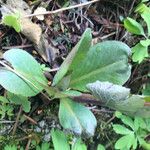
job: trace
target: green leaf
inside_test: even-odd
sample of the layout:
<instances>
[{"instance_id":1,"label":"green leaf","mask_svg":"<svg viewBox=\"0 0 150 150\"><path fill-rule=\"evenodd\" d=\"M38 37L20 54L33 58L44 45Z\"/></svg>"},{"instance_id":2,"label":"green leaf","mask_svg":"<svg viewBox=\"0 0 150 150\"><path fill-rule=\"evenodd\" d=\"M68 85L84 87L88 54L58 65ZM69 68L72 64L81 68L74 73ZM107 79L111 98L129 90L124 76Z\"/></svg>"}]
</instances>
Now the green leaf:
<instances>
[{"instance_id":1,"label":"green leaf","mask_svg":"<svg viewBox=\"0 0 150 150\"><path fill-rule=\"evenodd\" d=\"M103 103L108 105L112 105L111 104L119 101L124 100L128 97L130 93L130 89L123 87L119 85L114 84L109 82L105 82L97 81L96 82L87 84L87 86L86 86L89 91L91 91L91 92L93 95L95 97Z\"/></svg>"},{"instance_id":2,"label":"green leaf","mask_svg":"<svg viewBox=\"0 0 150 150\"><path fill-rule=\"evenodd\" d=\"M150 109L148 106L144 106L145 100L150 98L138 95L130 95L129 93L129 89L124 88L118 85L112 85L111 83L105 82L104 83L99 81L98 81L94 83L92 83L87 85L87 87L91 92L100 102L104 103L104 105L111 108L122 112L131 116L138 116L146 118L150 116Z\"/></svg>"},{"instance_id":3,"label":"green leaf","mask_svg":"<svg viewBox=\"0 0 150 150\"><path fill-rule=\"evenodd\" d=\"M21 27L20 18L18 14L12 14L8 15L5 15L2 19L3 24L4 24L15 29L16 32L20 32L21 31Z\"/></svg>"},{"instance_id":4,"label":"green leaf","mask_svg":"<svg viewBox=\"0 0 150 150\"><path fill-rule=\"evenodd\" d=\"M121 118L120 118L123 123L128 126L133 130L134 130L134 123L132 119L128 116L122 115Z\"/></svg>"},{"instance_id":5,"label":"green leaf","mask_svg":"<svg viewBox=\"0 0 150 150\"><path fill-rule=\"evenodd\" d=\"M134 134L130 134L126 135L120 138L115 144L115 149L121 149L126 148L126 150L129 150L133 144L135 140Z\"/></svg>"},{"instance_id":6,"label":"green leaf","mask_svg":"<svg viewBox=\"0 0 150 150\"><path fill-rule=\"evenodd\" d=\"M142 46L147 47L150 45L150 39L144 39L146 40L141 40L140 43Z\"/></svg>"},{"instance_id":7,"label":"green leaf","mask_svg":"<svg viewBox=\"0 0 150 150\"><path fill-rule=\"evenodd\" d=\"M36 150L49 150L50 148L50 144L46 142L43 142L40 147L39 144L37 147L36 145Z\"/></svg>"},{"instance_id":8,"label":"green leaf","mask_svg":"<svg viewBox=\"0 0 150 150\"><path fill-rule=\"evenodd\" d=\"M133 144L133 149L136 150L136 149L138 145L138 140L139 139L135 138Z\"/></svg>"},{"instance_id":9,"label":"green leaf","mask_svg":"<svg viewBox=\"0 0 150 150\"><path fill-rule=\"evenodd\" d=\"M129 129L122 125L116 124L113 125L113 130L118 134L119 134L125 135L130 134L134 132L130 130Z\"/></svg>"},{"instance_id":10,"label":"green leaf","mask_svg":"<svg viewBox=\"0 0 150 150\"><path fill-rule=\"evenodd\" d=\"M103 145L99 144L98 145L97 150L105 150L105 147Z\"/></svg>"},{"instance_id":11,"label":"green leaf","mask_svg":"<svg viewBox=\"0 0 150 150\"><path fill-rule=\"evenodd\" d=\"M22 107L25 112L29 112L31 108L30 104L31 105L30 101L28 101L28 98L20 95L16 95L12 93L8 92L7 94L7 98L11 101L10 102L17 104L15 105L22 105Z\"/></svg>"},{"instance_id":12,"label":"green leaf","mask_svg":"<svg viewBox=\"0 0 150 150\"><path fill-rule=\"evenodd\" d=\"M53 130L51 131L52 141L54 146L54 150L61 150L63 146L63 150L70 150L70 149L66 136L62 131L58 130Z\"/></svg>"},{"instance_id":13,"label":"green leaf","mask_svg":"<svg viewBox=\"0 0 150 150\"><path fill-rule=\"evenodd\" d=\"M59 117L60 123L64 128L72 131L76 133L77 134L81 135L83 133L88 134L86 135L90 136L94 135L95 128L97 124L95 117L89 109L88 109L84 106L76 102L75 102L68 98L69 99L65 98L67 99L62 99L60 100Z\"/></svg>"},{"instance_id":14,"label":"green leaf","mask_svg":"<svg viewBox=\"0 0 150 150\"><path fill-rule=\"evenodd\" d=\"M149 8L143 3L141 3L136 7L135 12L137 12L141 14Z\"/></svg>"},{"instance_id":15,"label":"green leaf","mask_svg":"<svg viewBox=\"0 0 150 150\"><path fill-rule=\"evenodd\" d=\"M150 15L150 10L148 11L144 11L141 15L142 19L143 18L147 25L148 32L148 36L150 36L150 20L149 13Z\"/></svg>"},{"instance_id":16,"label":"green leaf","mask_svg":"<svg viewBox=\"0 0 150 150\"><path fill-rule=\"evenodd\" d=\"M83 91L87 91L86 88L86 84L93 82L97 80L104 81L109 81L113 83L120 84L124 84L128 79L131 73L131 69L129 64L128 63L128 57L130 54L130 48L125 44L121 42L115 41L106 41L101 43L94 45L96 46L91 47L87 54L86 58L85 58L78 68L74 69L73 74L72 72L70 86L71 88Z\"/></svg>"},{"instance_id":17,"label":"green leaf","mask_svg":"<svg viewBox=\"0 0 150 150\"><path fill-rule=\"evenodd\" d=\"M5 103L9 103L8 99L2 96L0 96L0 102Z\"/></svg>"},{"instance_id":18,"label":"green leaf","mask_svg":"<svg viewBox=\"0 0 150 150\"><path fill-rule=\"evenodd\" d=\"M136 131L140 128L146 129L146 124L144 120L142 119L144 118L138 117L136 116L134 120L134 127Z\"/></svg>"},{"instance_id":19,"label":"green leaf","mask_svg":"<svg viewBox=\"0 0 150 150\"><path fill-rule=\"evenodd\" d=\"M87 150L87 147L86 146L81 139L80 137L79 139L77 139L73 146L71 150Z\"/></svg>"},{"instance_id":20,"label":"green leaf","mask_svg":"<svg viewBox=\"0 0 150 150\"><path fill-rule=\"evenodd\" d=\"M139 4L135 11L136 12L140 13L141 17L143 18L147 25L148 32L148 36L150 36L150 19L149 15L150 11L150 8L145 5L146 4L141 3L140 6Z\"/></svg>"},{"instance_id":21,"label":"green leaf","mask_svg":"<svg viewBox=\"0 0 150 150\"><path fill-rule=\"evenodd\" d=\"M17 150L17 147L14 145L6 145L4 148L4 150Z\"/></svg>"},{"instance_id":22,"label":"green leaf","mask_svg":"<svg viewBox=\"0 0 150 150\"><path fill-rule=\"evenodd\" d=\"M137 35L144 35L142 36L146 35L144 33L143 27L140 25L142 24L140 24L135 20L131 18L127 17L124 21L124 27L130 32Z\"/></svg>"},{"instance_id":23,"label":"green leaf","mask_svg":"<svg viewBox=\"0 0 150 150\"><path fill-rule=\"evenodd\" d=\"M148 53L148 47L146 46L141 45L144 43L140 44L142 43L139 43L133 47L132 48L133 55L132 58L133 62L136 62L141 63L144 59L145 58L149 56Z\"/></svg>"},{"instance_id":24,"label":"green leaf","mask_svg":"<svg viewBox=\"0 0 150 150\"><path fill-rule=\"evenodd\" d=\"M75 68L79 66L80 66L80 62L82 62L82 60L86 57L86 53L87 53L91 45L92 35L91 36L91 31L89 28L87 29L86 30L82 36L80 40L77 44L72 50L64 61L60 68L56 74L53 81L53 85L59 84L58 83L66 74L69 70L71 71Z\"/></svg>"},{"instance_id":25,"label":"green leaf","mask_svg":"<svg viewBox=\"0 0 150 150\"><path fill-rule=\"evenodd\" d=\"M148 2L150 0L143 0L140 2Z\"/></svg>"},{"instance_id":26,"label":"green leaf","mask_svg":"<svg viewBox=\"0 0 150 150\"><path fill-rule=\"evenodd\" d=\"M47 81L43 74L43 73L40 66L37 62L31 55L24 51L20 49L12 49L4 53L4 59L5 59L12 65L13 69L8 68L10 67L0 69L0 83L4 88L12 93L28 97L29 96L33 96L37 94L42 91L44 86L47 86Z\"/></svg>"}]
</instances>

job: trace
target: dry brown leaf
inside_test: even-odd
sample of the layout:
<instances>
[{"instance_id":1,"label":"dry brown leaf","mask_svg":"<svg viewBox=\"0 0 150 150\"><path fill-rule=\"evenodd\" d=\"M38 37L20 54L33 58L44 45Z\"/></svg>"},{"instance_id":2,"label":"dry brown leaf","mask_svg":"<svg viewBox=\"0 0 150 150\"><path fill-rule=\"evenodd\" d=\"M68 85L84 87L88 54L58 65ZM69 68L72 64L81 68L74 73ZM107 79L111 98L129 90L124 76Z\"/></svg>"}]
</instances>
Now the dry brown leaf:
<instances>
[{"instance_id":1,"label":"dry brown leaf","mask_svg":"<svg viewBox=\"0 0 150 150\"><path fill-rule=\"evenodd\" d=\"M39 44L42 33L42 30L39 25L35 24L32 22L27 18L22 18L21 20L21 24L22 28L21 33L23 34L31 41L36 45L38 45Z\"/></svg>"},{"instance_id":2,"label":"dry brown leaf","mask_svg":"<svg viewBox=\"0 0 150 150\"><path fill-rule=\"evenodd\" d=\"M33 42L34 46L38 49L36 49L38 52L46 62L47 60L46 55L45 48L41 48L41 45L44 45L40 43L43 41L41 40L42 36L42 31L41 27L37 24L33 23L29 18L25 18L24 16L31 13L31 11L27 3L22 0L7 0L6 5L2 6L5 11L4 13L2 12L3 16L5 14L16 12L16 11L20 13L21 17L21 24L22 30L21 28L21 33L26 36L29 40Z\"/></svg>"}]
</instances>

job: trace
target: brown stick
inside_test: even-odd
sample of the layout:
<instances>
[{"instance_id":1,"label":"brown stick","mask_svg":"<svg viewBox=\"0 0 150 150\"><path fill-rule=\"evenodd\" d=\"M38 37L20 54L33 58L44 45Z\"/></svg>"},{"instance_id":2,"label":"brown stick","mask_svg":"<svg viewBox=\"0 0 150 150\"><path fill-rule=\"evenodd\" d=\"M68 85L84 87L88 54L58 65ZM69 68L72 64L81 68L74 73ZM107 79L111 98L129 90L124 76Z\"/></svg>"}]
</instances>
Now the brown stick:
<instances>
[{"instance_id":1,"label":"brown stick","mask_svg":"<svg viewBox=\"0 0 150 150\"><path fill-rule=\"evenodd\" d=\"M36 16L42 15L46 15L53 14L61 12L72 9L81 7L92 4L93 3L95 3L101 0L93 0L91 1L79 4L72 6L59 9L52 11L48 11L41 13L32 14L24 16L26 18Z\"/></svg>"},{"instance_id":2,"label":"brown stick","mask_svg":"<svg viewBox=\"0 0 150 150\"><path fill-rule=\"evenodd\" d=\"M24 114L23 116L33 124L36 125L37 123L35 120L28 116Z\"/></svg>"},{"instance_id":3,"label":"brown stick","mask_svg":"<svg viewBox=\"0 0 150 150\"><path fill-rule=\"evenodd\" d=\"M14 125L13 132L12 130L12 135L16 135L15 134L19 120L20 116L22 112L22 107L21 105L17 116L16 121Z\"/></svg>"}]
</instances>

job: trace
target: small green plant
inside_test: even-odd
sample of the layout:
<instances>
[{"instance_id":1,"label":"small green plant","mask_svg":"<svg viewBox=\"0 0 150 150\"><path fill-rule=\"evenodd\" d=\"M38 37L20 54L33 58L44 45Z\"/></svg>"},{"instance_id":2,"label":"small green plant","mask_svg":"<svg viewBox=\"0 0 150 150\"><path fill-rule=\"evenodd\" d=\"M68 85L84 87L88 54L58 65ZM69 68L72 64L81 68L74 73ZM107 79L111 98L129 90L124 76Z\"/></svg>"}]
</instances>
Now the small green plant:
<instances>
[{"instance_id":1,"label":"small green plant","mask_svg":"<svg viewBox=\"0 0 150 150\"><path fill-rule=\"evenodd\" d=\"M129 17L127 17L124 21L124 27L130 32L136 35L144 36L142 37L145 38L141 40L133 47L132 48L132 54L133 52L132 58L133 62L136 62L141 63L145 58L149 58L148 48L150 45L150 37L149 39L150 33L150 18L149 20L150 7L146 6L147 5L143 3L146 1L142 1L137 7L135 11L136 12L140 15L145 22L147 26L147 31L145 34L143 26L140 23L133 19Z\"/></svg>"},{"instance_id":2,"label":"small green plant","mask_svg":"<svg viewBox=\"0 0 150 150\"><path fill-rule=\"evenodd\" d=\"M9 103L13 103L18 105L22 105L24 111L29 112L30 110L30 102L28 101L28 97L32 97L40 93L45 97L49 97L53 100L58 99L60 100L59 110L58 115L60 123L64 129L74 132L77 135L87 135L87 137L93 136L97 125L97 121L94 115L87 107L80 103L74 101L74 97L82 97L82 94L89 92L101 103L108 107L112 108L133 116L137 116L150 117L150 110L145 106L145 102L149 102L150 97L130 94L130 90L121 86L127 81L131 73L131 67L128 62L128 58L130 55L131 50L126 44L116 41L105 41L91 46L92 37L90 29L87 29L84 33L80 40L64 61L55 75L51 86L48 85L48 81L43 73L45 66L41 66L30 54L23 50L19 49L12 49L7 51L3 54L3 58L0 62L2 66L0 69L0 84L7 90L6 99L8 99ZM64 145L64 150L70 149L68 142L64 133L56 130L51 132L53 142L55 150L60 150L60 146ZM74 150L76 150L78 146L86 150L86 145L79 139L72 148Z\"/></svg>"},{"instance_id":3,"label":"small green plant","mask_svg":"<svg viewBox=\"0 0 150 150\"><path fill-rule=\"evenodd\" d=\"M50 150L50 144L48 142L44 142L40 145L36 146L36 150Z\"/></svg>"},{"instance_id":4,"label":"small green plant","mask_svg":"<svg viewBox=\"0 0 150 150\"><path fill-rule=\"evenodd\" d=\"M4 97L0 96L0 118L2 119L6 117L7 115L10 119L11 116L13 116L13 109L14 109L12 105L10 105L9 101Z\"/></svg>"},{"instance_id":5,"label":"small green plant","mask_svg":"<svg viewBox=\"0 0 150 150\"><path fill-rule=\"evenodd\" d=\"M122 85L127 81L129 77L131 72L131 68L128 62L128 57L130 54L130 48L125 44L121 42L115 41L107 41L97 44L93 46L91 44L92 39L91 30L87 29L80 40L67 57L54 77L54 79L51 87L48 86L48 82L44 75L40 64L28 53L20 49L13 49L9 50L4 53L3 57L8 63L1 61L0 62L2 66L0 70L0 83L4 88L18 97L21 95L23 100L20 97L20 104L23 104L23 101L27 102L29 101L23 97L31 97L36 95L41 92L45 96L47 95L42 91L46 91L51 99L60 98L59 116L60 124L66 129L70 130L79 135L84 134L90 136L94 135L94 133L97 122L95 117L91 111L83 105L72 100L72 98L76 96L80 96L89 90L85 87L89 83L97 81L95 80L108 81ZM28 105L24 107L28 112L29 108L29 103L24 103ZM19 99L13 99L15 103L19 104ZM11 64L11 66L7 64Z\"/></svg>"},{"instance_id":6,"label":"small green plant","mask_svg":"<svg viewBox=\"0 0 150 150\"><path fill-rule=\"evenodd\" d=\"M87 146L85 144L81 139L82 138L78 138L73 141L75 142L70 142L72 144L69 144L69 141L67 139L66 135L64 134L65 133L59 130L52 130L51 134L54 147L55 150L60 150L62 147L63 144L63 150L87 150ZM100 144L97 146L97 150L105 150L104 146Z\"/></svg>"},{"instance_id":7,"label":"small green plant","mask_svg":"<svg viewBox=\"0 0 150 150\"><path fill-rule=\"evenodd\" d=\"M134 119L131 118L131 117L124 115L117 111L115 116L120 119L123 123L124 124L114 124L113 127L114 131L118 134L122 135L122 137L117 140L115 144L115 149L126 150L130 150L131 148L133 149L137 149L137 147L141 146L146 149L150 149L150 144L148 143L146 143L145 138L150 130L149 129L147 124L145 120L139 117L134 117Z\"/></svg>"},{"instance_id":8,"label":"small green plant","mask_svg":"<svg viewBox=\"0 0 150 150\"><path fill-rule=\"evenodd\" d=\"M2 22L3 24L8 26L14 28L16 32L20 32L21 30L21 25L20 21L21 23L20 18L20 14L18 13L14 13L12 14L8 14L3 16L2 18Z\"/></svg>"}]
</instances>

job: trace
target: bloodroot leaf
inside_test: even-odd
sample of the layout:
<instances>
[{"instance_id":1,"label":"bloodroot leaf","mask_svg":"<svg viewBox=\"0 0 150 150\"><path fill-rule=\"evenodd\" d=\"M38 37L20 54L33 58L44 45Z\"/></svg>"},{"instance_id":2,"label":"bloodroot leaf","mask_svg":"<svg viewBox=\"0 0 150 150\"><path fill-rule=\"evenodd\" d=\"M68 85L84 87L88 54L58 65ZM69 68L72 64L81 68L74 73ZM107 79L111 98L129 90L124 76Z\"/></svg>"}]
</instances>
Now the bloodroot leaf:
<instances>
[{"instance_id":1,"label":"bloodroot leaf","mask_svg":"<svg viewBox=\"0 0 150 150\"><path fill-rule=\"evenodd\" d=\"M75 102L68 98L64 99L61 99L60 102L59 115L59 119L61 124L64 128L72 131L77 134L81 135L82 134L88 134L86 135L90 136L94 135L95 128L97 124L95 117L89 109L82 105L76 102Z\"/></svg>"}]
</instances>

